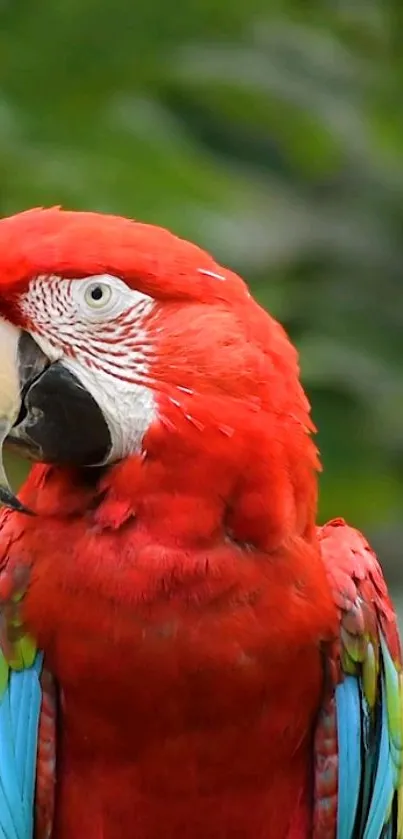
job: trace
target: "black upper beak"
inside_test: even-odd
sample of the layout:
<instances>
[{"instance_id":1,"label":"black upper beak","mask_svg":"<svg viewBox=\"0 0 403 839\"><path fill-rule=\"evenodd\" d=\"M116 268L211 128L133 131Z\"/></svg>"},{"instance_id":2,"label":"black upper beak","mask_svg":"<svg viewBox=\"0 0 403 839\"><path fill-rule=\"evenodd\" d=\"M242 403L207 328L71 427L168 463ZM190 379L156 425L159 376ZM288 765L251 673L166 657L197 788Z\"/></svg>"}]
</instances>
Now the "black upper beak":
<instances>
[{"instance_id":1,"label":"black upper beak","mask_svg":"<svg viewBox=\"0 0 403 839\"><path fill-rule=\"evenodd\" d=\"M0 373L0 501L18 511L30 513L12 492L4 472L2 456L2 448L4 443L22 455L38 461L63 465L88 466L99 465L106 461L111 448L111 438L109 428L98 404L73 373L68 370L60 360L52 364L29 333L20 331L15 342L15 353L14 370L9 369L6 381L2 383ZM5 411L4 407L7 393L12 395ZM0 322L0 352L2 347L1 334L4 323Z\"/></svg>"}]
</instances>

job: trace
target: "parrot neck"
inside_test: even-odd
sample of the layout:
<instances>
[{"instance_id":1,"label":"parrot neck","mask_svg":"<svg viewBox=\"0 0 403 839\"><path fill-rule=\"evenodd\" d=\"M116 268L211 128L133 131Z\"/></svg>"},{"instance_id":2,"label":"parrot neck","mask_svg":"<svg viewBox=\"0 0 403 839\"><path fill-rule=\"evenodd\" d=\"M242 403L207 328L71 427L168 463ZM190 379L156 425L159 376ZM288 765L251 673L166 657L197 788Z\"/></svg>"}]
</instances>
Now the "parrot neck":
<instances>
[{"instance_id":1,"label":"parrot neck","mask_svg":"<svg viewBox=\"0 0 403 839\"><path fill-rule=\"evenodd\" d=\"M268 457L259 457L257 452L250 454L245 436L235 441L204 435L205 446L185 444L157 447L154 440L141 455L134 455L110 467L86 469L36 466L20 498L41 515L61 518L82 515L86 509L101 527L119 529L128 519L135 519L138 526L166 544L172 543L186 547L197 547L231 541L242 546L270 552L277 550L294 538L303 539L310 544L315 542L316 495L317 491L311 443L307 437L309 458L301 458L295 471L291 470L282 450L274 447Z\"/></svg>"},{"instance_id":2,"label":"parrot neck","mask_svg":"<svg viewBox=\"0 0 403 839\"><path fill-rule=\"evenodd\" d=\"M240 545L272 553L296 538L314 544L317 502L317 472L320 467L307 416L263 407L251 397L244 401L236 400L223 393L196 394L190 391L177 399L165 394L157 406L157 417L144 436L141 451L107 467L80 469L36 466L32 482L20 497L28 506L42 514L63 517L96 509L100 524L116 529L128 519L135 518L138 526L150 532L166 544L172 541L185 547L212 544L229 539Z\"/></svg>"}]
</instances>

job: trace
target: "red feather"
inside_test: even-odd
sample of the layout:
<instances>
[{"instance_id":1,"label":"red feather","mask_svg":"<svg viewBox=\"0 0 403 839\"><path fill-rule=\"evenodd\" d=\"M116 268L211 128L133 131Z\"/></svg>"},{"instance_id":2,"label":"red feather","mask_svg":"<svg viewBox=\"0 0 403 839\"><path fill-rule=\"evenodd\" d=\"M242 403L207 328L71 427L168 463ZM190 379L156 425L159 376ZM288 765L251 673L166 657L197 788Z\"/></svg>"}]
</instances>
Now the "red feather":
<instances>
[{"instance_id":1,"label":"red feather","mask_svg":"<svg viewBox=\"0 0 403 839\"><path fill-rule=\"evenodd\" d=\"M145 324L150 358L145 385L153 390L157 414L145 435L141 454L101 471L35 466L20 496L38 514L31 518L5 513L1 520L0 594L6 602L16 574L28 577L27 592L21 603L23 620L45 654L45 665L56 681L61 699L58 726L54 838L127 839L306 839L312 834L315 725L324 693L323 647L337 642L340 615L358 583L366 588L366 576L356 580L338 542L324 564L315 528L318 457L309 433L313 431L308 402L300 384L297 354L280 326L253 301L243 281L198 248L158 228L93 213L67 213L56 209L32 211L0 222L0 313L35 333L35 324L25 321L19 301L33 275L75 277L111 272L157 301ZM38 820L40 839L52 815L52 703L47 690L42 711L38 763ZM382 587L382 580L375 577L370 584Z\"/></svg>"},{"instance_id":2,"label":"red feather","mask_svg":"<svg viewBox=\"0 0 403 839\"><path fill-rule=\"evenodd\" d=\"M69 839L78 829L89 839L131 837L138 839L159 839L163 825L165 839L238 836L256 839L286 838L292 823L302 825L310 820L311 733L322 691L322 667L318 639L330 636L336 616L317 549L299 536L271 554L248 548L218 534L211 504L203 514L204 533L197 513L203 496L194 499L194 514L183 485L187 514L185 528L175 494L170 508L160 472L149 459L117 466L92 491L58 470L35 468L22 495L39 505L40 515L24 522L23 540L12 540L16 517L8 517L2 526L2 543L8 544L7 571L27 561L31 568L30 583L23 605L24 619L45 652L47 666L62 687L64 699L59 729L55 839ZM132 517L124 512L119 525L118 500L132 499ZM162 513L160 522L154 517L159 505Z\"/></svg>"},{"instance_id":3,"label":"red feather","mask_svg":"<svg viewBox=\"0 0 403 839\"><path fill-rule=\"evenodd\" d=\"M376 728L375 718L381 701L376 670L380 659L380 632L383 637L398 673L402 670L402 660L396 615L391 602L381 568L374 553L364 536L339 518L318 529L319 542L333 597L338 613L340 628L336 641L326 648L327 689L319 717L315 738L315 799L313 839L334 839L337 831L338 799L338 778L339 762L336 715L335 686L344 679L343 664L343 652L353 653L352 664L358 678L362 678L362 665L365 660L367 646L370 641L377 664L373 668L373 697L365 697ZM395 721L397 736L403 725ZM365 696L365 683L362 683L362 691Z\"/></svg>"}]
</instances>

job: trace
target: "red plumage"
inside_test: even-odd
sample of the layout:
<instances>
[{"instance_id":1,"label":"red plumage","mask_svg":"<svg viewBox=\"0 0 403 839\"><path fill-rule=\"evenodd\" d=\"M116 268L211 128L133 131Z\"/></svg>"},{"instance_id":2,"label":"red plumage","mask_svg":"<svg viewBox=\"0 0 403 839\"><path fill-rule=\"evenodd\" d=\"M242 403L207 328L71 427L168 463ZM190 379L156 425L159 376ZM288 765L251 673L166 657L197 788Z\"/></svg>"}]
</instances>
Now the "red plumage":
<instances>
[{"instance_id":1,"label":"red plumage","mask_svg":"<svg viewBox=\"0 0 403 839\"><path fill-rule=\"evenodd\" d=\"M35 465L20 498L38 514L32 519L4 512L1 531L2 568L6 579L28 567L29 579L21 607L25 623L45 653L45 662L60 690L54 839L122 839L307 839L312 829L314 785L313 738L324 689L323 650L337 643L341 591L367 568L348 551L352 531L339 528L323 558L315 524L318 459L309 432L313 430L306 398L299 383L297 357L282 328L253 301L242 281L199 249L160 229L111 217L37 210L0 222L0 312L30 330L18 302L33 275L87 276L109 272L158 301L146 324L152 350L148 383L155 395L157 414L144 437L142 452L99 472ZM40 774L39 791L49 786L47 765ZM224 281L200 272L220 273Z\"/></svg>"},{"instance_id":2,"label":"red plumage","mask_svg":"<svg viewBox=\"0 0 403 839\"><path fill-rule=\"evenodd\" d=\"M164 837L240 836L285 837L294 808L309 809L304 790L310 779L312 728L321 696L322 680L319 641L335 631L335 612L318 552L300 538L269 554L250 549L202 527L212 519L211 507L201 521L199 498L191 502L184 487L187 514L176 514L180 500L163 492L158 471L134 460L112 470L99 488L81 487L76 477L36 466L24 491L25 503L35 504L41 517L23 523L20 535L12 518L3 528L3 543L9 536L8 563L32 562L30 584L24 600L24 619L46 653L46 665L61 686L63 721L59 758L56 838L71 837L79 823L88 839L104 835L111 839L122 836L159 837L164 824ZM182 516L187 529L186 540L176 532L177 519L183 533ZM160 491L162 516L156 520Z\"/></svg>"}]
</instances>

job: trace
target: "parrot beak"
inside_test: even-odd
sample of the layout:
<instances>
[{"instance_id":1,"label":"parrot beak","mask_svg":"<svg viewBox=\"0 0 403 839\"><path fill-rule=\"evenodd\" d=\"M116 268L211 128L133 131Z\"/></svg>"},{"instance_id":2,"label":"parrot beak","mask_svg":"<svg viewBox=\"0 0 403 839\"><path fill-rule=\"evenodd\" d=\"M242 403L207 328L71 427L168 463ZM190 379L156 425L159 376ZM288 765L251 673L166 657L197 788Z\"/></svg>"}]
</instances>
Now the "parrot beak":
<instances>
[{"instance_id":1,"label":"parrot beak","mask_svg":"<svg viewBox=\"0 0 403 839\"><path fill-rule=\"evenodd\" d=\"M31 513L12 492L5 471L3 461L3 449L4 443L18 417L21 405L20 386L18 371L18 347L20 331L0 318L0 357L1 361L0 368L0 502L20 512Z\"/></svg>"},{"instance_id":2,"label":"parrot beak","mask_svg":"<svg viewBox=\"0 0 403 839\"><path fill-rule=\"evenodd\" d=\"M10 324L0 317L0 502L17 511L32 514L13 493L8 482L3 463L3 449L5 445L24 457L45 463L83 467L106 464L112 446L110 430L100 408L94 398L62 361L50 361L30 334Z\"/></svg>"}]
</instances>

